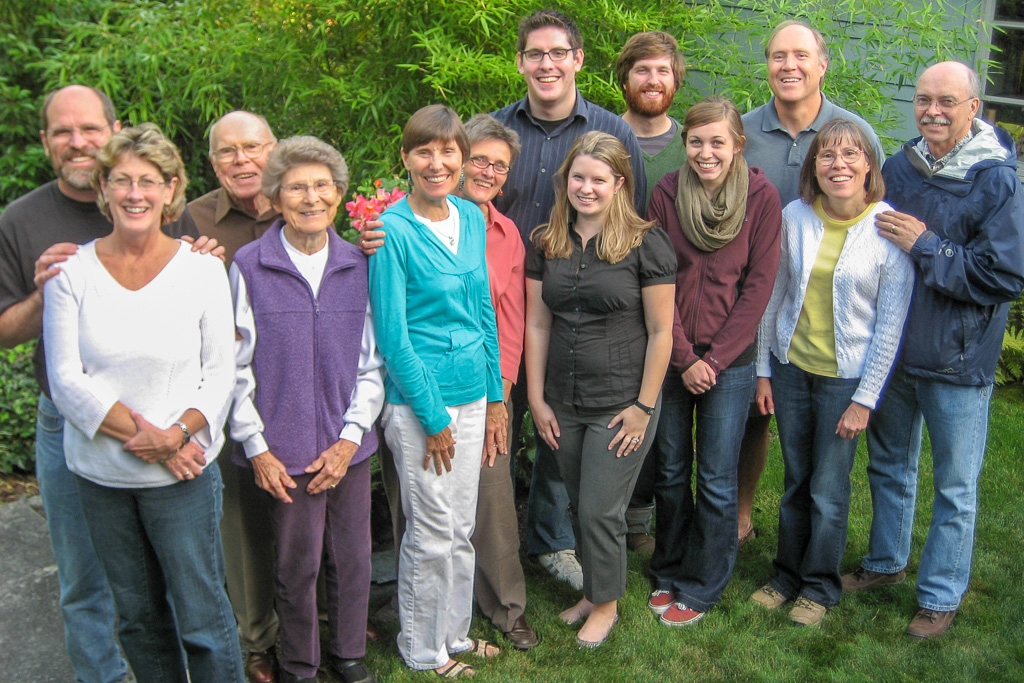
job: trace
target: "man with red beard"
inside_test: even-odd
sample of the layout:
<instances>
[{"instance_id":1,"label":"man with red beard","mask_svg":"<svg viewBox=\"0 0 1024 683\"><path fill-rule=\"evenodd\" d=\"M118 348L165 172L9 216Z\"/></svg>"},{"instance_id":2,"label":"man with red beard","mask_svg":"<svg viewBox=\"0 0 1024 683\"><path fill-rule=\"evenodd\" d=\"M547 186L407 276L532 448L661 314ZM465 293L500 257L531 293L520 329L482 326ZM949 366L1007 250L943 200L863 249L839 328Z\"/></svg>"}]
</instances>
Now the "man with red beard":
<instances>
[{"instance_id":1,"label":"man with red beard","mask_svg":"<svg viewBox=\"0 0 1024 683\"><path fill-rule=\"evenodd\" d=\"M636 33L626 41L616 61L616 77L627 105L627 111L622 116L637 136L642 152L647 185L646 202L661 178L668 173L679 169L685 161L685 149L681 124L666 114L685 75L685 65L676 40L672 35L662 31ZM654 542L651 527L654 510L655 460L650 449L641 470L626 512L628 548L645 555L653 554Z\"/></svg>"},{"instance_id":2,"label":"man with red beard","mask_svg":"<svg viewBox=\"0 0 1024 683\"><path fill-rule=\"evenodd\" d=\"M42 330L43 284L61 271L52 265L65 261L80 245L108 235L113 227L96 205L96 191L91 183L98 150L121 128L110 99L101 91L81 85L71 85L48 94L42 109L40 138L57 178L12 202L0 216L0 346L12 347L39 337ZM37 407L36 472L56 563L66 647L78 682L101 683L125 681L128 672L115 638L115 611L113 600L86 526L75 478L66 465L63 446L63 417L51 401L41 339L34 354L35 375L41 390ZM176 222L162 227L171 237L195 236Z\"/></svg>"},{"instance_id":3,"label":"man with red beard","mask_svg":"<svg viewBox=\"0 0 1024 683\"><path fill-rule=\"evenodd\" d=\"M656 183L666 174L677 170L685 160L685 148L680 123L666 114L685 75L685 65L675 38L662 30L634 34L623 47L616 61L616 76L628 108L622 117L632 128L638 139L642 150L647 184L647 201Z\"/></svg>"}]
</instances>

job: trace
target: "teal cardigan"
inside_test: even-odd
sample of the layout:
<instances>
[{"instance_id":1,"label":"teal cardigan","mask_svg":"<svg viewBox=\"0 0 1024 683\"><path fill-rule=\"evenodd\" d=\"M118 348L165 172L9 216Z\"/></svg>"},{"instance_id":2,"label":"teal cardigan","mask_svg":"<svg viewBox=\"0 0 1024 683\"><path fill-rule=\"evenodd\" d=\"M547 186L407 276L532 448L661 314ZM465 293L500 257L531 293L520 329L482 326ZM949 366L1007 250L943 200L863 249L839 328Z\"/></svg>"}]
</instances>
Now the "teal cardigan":
<instances>
[{"instance_id":1,"label":"teal cardigan","mask_svg":"<svg viewBox=\"0 0 1024 683\"><path fill-rule=\"evenodd\" d=\"M495 315L491 304L486 265L486 229L481 210L473 203L451 196L460 216L460 235L457 254L453 254L426 225L415 218L405 198L382 214L387 245L369 259L369 290L377 341L387 369L385 380L386 402L410 405L428 435L436 435L452 421L445 407L469 403L486 396L489 401L501 401L503 396Z\"/></svg>"}]
</instances>

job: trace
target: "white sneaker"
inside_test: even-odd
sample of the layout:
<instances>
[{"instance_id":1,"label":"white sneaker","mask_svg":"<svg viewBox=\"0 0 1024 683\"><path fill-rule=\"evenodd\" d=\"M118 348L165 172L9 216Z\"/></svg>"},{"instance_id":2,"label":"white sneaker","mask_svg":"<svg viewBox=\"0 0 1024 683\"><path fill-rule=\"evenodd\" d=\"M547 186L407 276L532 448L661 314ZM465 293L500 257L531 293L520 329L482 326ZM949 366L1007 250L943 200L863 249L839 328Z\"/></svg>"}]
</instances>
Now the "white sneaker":
<instances>
[{"instance_id":1,"label":"white sneaker","mask_svg":"<svg viewBox=\"0 0 1024 683\"><path fill-rule=\"evenodd\" d=\"M569 583L575 590L579 591L583 590L583 572L580 564L576 557L574 550L568 549L550 553L541 554L537 557L540 565L554 577L559 580Z\"/></svg>"}]
</instances>

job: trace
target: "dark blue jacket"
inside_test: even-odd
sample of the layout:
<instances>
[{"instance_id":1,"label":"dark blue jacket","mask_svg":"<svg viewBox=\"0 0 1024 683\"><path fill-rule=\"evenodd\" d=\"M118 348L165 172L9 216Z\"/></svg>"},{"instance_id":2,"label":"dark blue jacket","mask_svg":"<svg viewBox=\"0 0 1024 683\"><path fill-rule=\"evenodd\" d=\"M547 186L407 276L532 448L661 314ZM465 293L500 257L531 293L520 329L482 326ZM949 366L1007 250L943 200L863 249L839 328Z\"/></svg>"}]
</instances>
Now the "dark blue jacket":
<instances>
[{"instance_id":1,"label":"dark blue jacket","mask_svg":"<svg viewBox=\"0 0 1024 683\"><path fill-rule=\"evenodd\" d=\"M910 141L882 167L889 203L899 211L910 214L925 223L926 229L909 252L916 265L916 280L904 335L899 365L910 375L962 385L982 386L993 383L1010 301L1016 298L1024 286L1024 203L1014 144L1004 132L976 118L973 129L976 135L939 172L928 177L926 164L914 146L920 138Z\"/></svg>"}]
</instances>

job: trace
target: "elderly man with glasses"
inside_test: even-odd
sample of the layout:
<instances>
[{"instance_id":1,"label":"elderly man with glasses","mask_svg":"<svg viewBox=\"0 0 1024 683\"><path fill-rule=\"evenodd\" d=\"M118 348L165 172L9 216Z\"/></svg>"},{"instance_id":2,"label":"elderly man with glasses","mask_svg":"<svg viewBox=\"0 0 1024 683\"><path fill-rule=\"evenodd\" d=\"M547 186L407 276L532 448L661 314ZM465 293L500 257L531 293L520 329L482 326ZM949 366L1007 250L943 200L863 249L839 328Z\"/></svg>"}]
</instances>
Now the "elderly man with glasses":
<instances>
[{"instance_id":1,"label":"elderly man with glasses","mask_svg":"<svg viewBox=\"0 0 1024 683\"><path fill-rule=\"evenodd\" d=\"M843 591L860 591L904 580L910 553L923 425L928 424L934 472L932 517L917 573L918 610L905 632L915 639L939 638L949 629L969 583L978 501L978 485L987 439L988 410L1010 302L1018 297L1024 285L1024 203L1014 143L1004 131L976 117L980 106L980 78L969 66L956 62L942 62L927 68L918 80L914 102L916 123L921 136L905 144L883 167L888 203L895 208L876 217L877 232L909 254L916 267L916 277L900 355L889 385L867 427L873 514L868 553L857 570L843 578Z\"/></svg>"},{"instance_id":2,"label":"elderly man with glasses","mask_svg":"<svg viewBox=\"0 0 1024 683\"><path fill-rule=\"evenodd\" d=\"M242 644L248 651L245 666L247 677L256 683L271 683L276 680L277 663L273 648L278 636L278 619L274 609L273 563L274 555L273 535L265 506L250 470L236 465L229 455L241 446L229 438L218 461L224 485L221 534L225 555L228 591L240 632ZM262 172L267 159L277 140L263 116L236 110L225 115L211 125L209 133L209 159L219 182L218 188L190 202L183 220L194 222L201 234L213 236L225 247L225 259L229 266L241 247L259 238L280 215L261 191Z\"/></svg>"}]
</instances>

